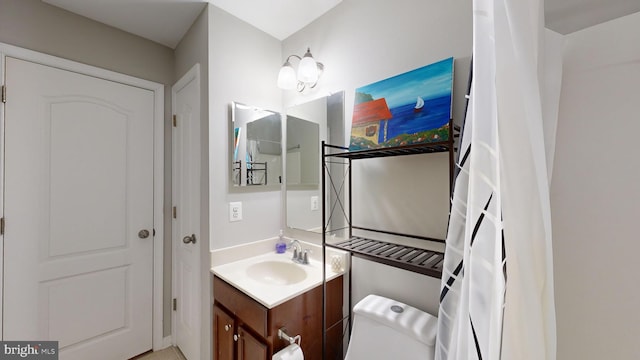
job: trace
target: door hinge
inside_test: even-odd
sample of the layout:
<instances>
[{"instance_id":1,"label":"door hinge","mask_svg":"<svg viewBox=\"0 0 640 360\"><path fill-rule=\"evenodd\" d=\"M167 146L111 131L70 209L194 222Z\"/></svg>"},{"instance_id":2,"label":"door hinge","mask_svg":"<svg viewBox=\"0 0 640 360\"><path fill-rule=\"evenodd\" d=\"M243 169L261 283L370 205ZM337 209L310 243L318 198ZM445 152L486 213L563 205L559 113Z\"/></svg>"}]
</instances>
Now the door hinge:
<instances>
[{"instance_id":1,"label":"door hinge","mask_svg":"<svg viewBox=\"0 0 640 360\"><path fill-rule=\"evenodd\" d=\"M178 310L177 309L177 298L173 298L172 303L173 312L174 311Z\"/></svg>"},{"instance_id":2,"label":"door hinge","mask_svg":"<svg viewBox=\"0 0 640 360\"><path fill-rule=\"evenodd\" d=\"M2 103L6 103L6 85L2 85L1 93L1 97Z\"/></svg>"},{"instance_id":3,"label":"door hinge","mask_svg":"<svg viewBox=\"0 0 640 360\"><path fill-rule=\"evenodd\" d=\"M173 127L177 127L177 115L173 115Z\"/></svg>"},{"instance_id":4,"label":"door hinge","mask_svg":"<svg viewBox=\"0 0 640 360\"><path fill-rule=\"evenodd\" d=\"M0 235L4 235L5 225L5 220L3 216L1 219L0 217Z\"/></svg>"},{"instance_id":5,"label":"door hinge","mask_svg":"<svg viewBox=\"0 0 640 360\"><path fill-rule=\"evenodd\" d=\"M175 206L173 206L172 214L174 219L177 219L177 207Z\"/></svg>"}]
</instances>

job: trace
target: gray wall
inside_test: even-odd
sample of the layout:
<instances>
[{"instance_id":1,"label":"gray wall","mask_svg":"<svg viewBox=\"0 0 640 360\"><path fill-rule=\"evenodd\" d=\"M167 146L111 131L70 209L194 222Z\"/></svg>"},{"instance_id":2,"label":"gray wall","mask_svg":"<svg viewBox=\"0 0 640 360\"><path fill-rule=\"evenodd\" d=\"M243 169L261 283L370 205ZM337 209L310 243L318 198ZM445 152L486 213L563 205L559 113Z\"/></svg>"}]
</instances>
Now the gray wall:
<instances>
[{"instance_id":1,"label":"gray wall","mask_svg":"<svg viewBox=\"0 0 640 360\"><path fill-rule=\"evenodd\" d=\"M326 66L317 88L303 94L292 91L284 92L284 103L286 107L341 90L345 90L345 108L346 136L350 135L351 121L355 88L360 87L452 56L456 59L454 80L454 119L461 122L464 110L466 86L472 46L472 19L471 2L464 0L439 1L435 0L346 0L305 28L283 41L282 61L289 54L302 55L309 45L315 58ZM355 162L353 173L354 201L354 218L358 225L421 235L445 238L448 218L448 157L438 154L402 157ZM388 296L433 313L437 313L440 280L357 259L354 265L354 302L370 293ZM384 194L383 198L375 200L368 194Z\"/></svg>"},{"instance_id":2,"label":"gray wall","mask_svg":"<svg viewBox=\"0 0 640 360\"><path fill-rule=\"evenodd\" d=\"M173 53L172 49L156 43L36 0L0 0L0 41L14 45L110 70L169 85L173 83Z\"/></svg>"},{"instance_id":3,"label":"gray wall","mask_svg":"<svg viewBox=\"0 0 640 360\"><path fill-rule=\"evenodd\" d=\"M170 161L171 146L170 117L171 106L170 95L170 86L174 81L174 65L173 50L162 45L44 3L38 0L0 0L0 42L9 44L129 75L160 83L165 84L165 145L165 160ZM166 199L164 212L165 224L164 304L165 318L163 329L164 336L170 335L170 301L171 261L170 201ZM170 180L165 183L165 198L170 199L171 190L170 177L170 166L165 166L165 178Z\"/></svg>"},{"instance_id":4,"label":"gray wall","mask_svg":"<svg viewBox=\"0 0 640 360\"><path fill-rule=\"evenodd\" d=\"M555 286L557 321L558 359L640 359L640 311L640 289L637 266L640 247L637 224L640 207L640 145L636 139L640 129L638 103L640 93L640 12L568 35L564 62L563 79L556 143L556 154L551 189Z\"/></svg>"},{"instance_id":5,"label":"gray wall","mask_svg":"<svg viewBox=\"0 0 640 360\"><path fill-rule=\"evenodd\" d=\"M278 235L281 221L281 189L268 191L252 188L230 189L229 184L230 159L229 146L229 104L234 101L280 112L283 93L276 86L277 71L281 65L281 44L278 40L216 7L209 6L210 15L209 30L209 92L210 178L211 182L210 195L210 246L212 250L274 237ZM229 202L241 201L243 205L243 221L229 223Z\"/></svg>"}]
</instances>

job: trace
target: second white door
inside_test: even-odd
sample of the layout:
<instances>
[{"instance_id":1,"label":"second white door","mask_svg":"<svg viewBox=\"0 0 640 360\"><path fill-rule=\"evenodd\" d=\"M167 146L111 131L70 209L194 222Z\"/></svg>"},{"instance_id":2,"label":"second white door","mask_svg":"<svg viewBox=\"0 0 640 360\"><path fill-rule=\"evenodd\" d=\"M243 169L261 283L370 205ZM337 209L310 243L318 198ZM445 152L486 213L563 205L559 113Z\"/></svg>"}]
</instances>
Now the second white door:
<instances>
[{"instance_id":1,"label":"second white door","mask_svg":"<svg viewBox=\"0 0 640 360\"><path fill-rule=\"evenodd\" d=\"M201 318L200 314L201 288L200 250L203 244L200 238L200 158L200 107L199 68L197 65L172 87L174 103L175 124L173 132L172 184L173 190L174 218L173 225L174 295L176 300L174 336L176 344L188 360L200 360Z\"/></svg>"}]
</instances>

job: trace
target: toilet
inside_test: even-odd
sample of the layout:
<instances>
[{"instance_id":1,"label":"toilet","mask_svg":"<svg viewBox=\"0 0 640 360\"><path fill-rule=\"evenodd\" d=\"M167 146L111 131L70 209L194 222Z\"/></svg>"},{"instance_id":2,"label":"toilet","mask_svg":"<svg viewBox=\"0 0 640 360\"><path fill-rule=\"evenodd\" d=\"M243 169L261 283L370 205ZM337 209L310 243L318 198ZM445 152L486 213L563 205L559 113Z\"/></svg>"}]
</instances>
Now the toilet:
<instances>
[{"instance_id":1,"label":"toilet","mask_svg":"<svg viewBox=\"0 0 640 360\"><path fill-rule=\"evenodd\" d=\"M354 306L354 315L352 332L346 355L345 360L400 359L411 360L415 359L428 360L434 360L434 351L437 329L437 317L397 301L376 295L368 295Z\"/></svg>"}]
</instances>

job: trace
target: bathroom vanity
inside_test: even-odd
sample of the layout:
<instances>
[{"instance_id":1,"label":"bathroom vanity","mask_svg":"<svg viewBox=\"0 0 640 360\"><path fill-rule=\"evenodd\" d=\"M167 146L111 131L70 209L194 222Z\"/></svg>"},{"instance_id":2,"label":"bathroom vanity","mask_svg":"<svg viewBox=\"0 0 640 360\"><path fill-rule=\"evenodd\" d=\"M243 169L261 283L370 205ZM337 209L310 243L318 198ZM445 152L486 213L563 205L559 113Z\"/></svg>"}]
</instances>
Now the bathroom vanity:
<instances>
[{"instance_id":1,"label":"bathroom vanity","mask_svg":"<svg viewBox=\"0 0 640 360\"><path fill-rule=\"evenodd\" d=\"M322 252L320 247L303 241L302 248L309 252L308 263L301 264L292 260L292 250L279 254L273 251L276 239L270 239L231 248L217 250L212 253L213 313L213 360L237 359L242 360L254 359L259 360L271 359L274 354L288 346L290 341L279 338L278 333L281 328L290 337L300 336L300 346L306 359L323 359L323 326L328 330L325 336L325 358L343 358L343 329L347 322L343 320L344 268L336 269L319 261ZM348 253L331 251L326 254L331 258L340 257L345 265ZM323 294L325 310L323 318Z\"/></svg>"},{"instance_id":2,"label":"bathroom vanity","mask_svg":"<svg viewBox=\"0 0 640 360\"><path fill-rule=\"evenodd\" d=\"M267 307L219 277L214 275L213 280L214 301L213 310L213 338L214 360L223 360L236 359L240 360L255 359L266 360L271 358L273 354L286 347L290 343L278 337L278 330L284 328L289 336L300 335L305 359L322 359L322 326L323 322L322 303L323 284L321 284L271 308ZM335 358L334 354L342 354L342 325L343 276L339 275L326 283L326 305L327 309L326 327L331 330L327 334L326 358Z\"/></svg>"}]
</instances>

